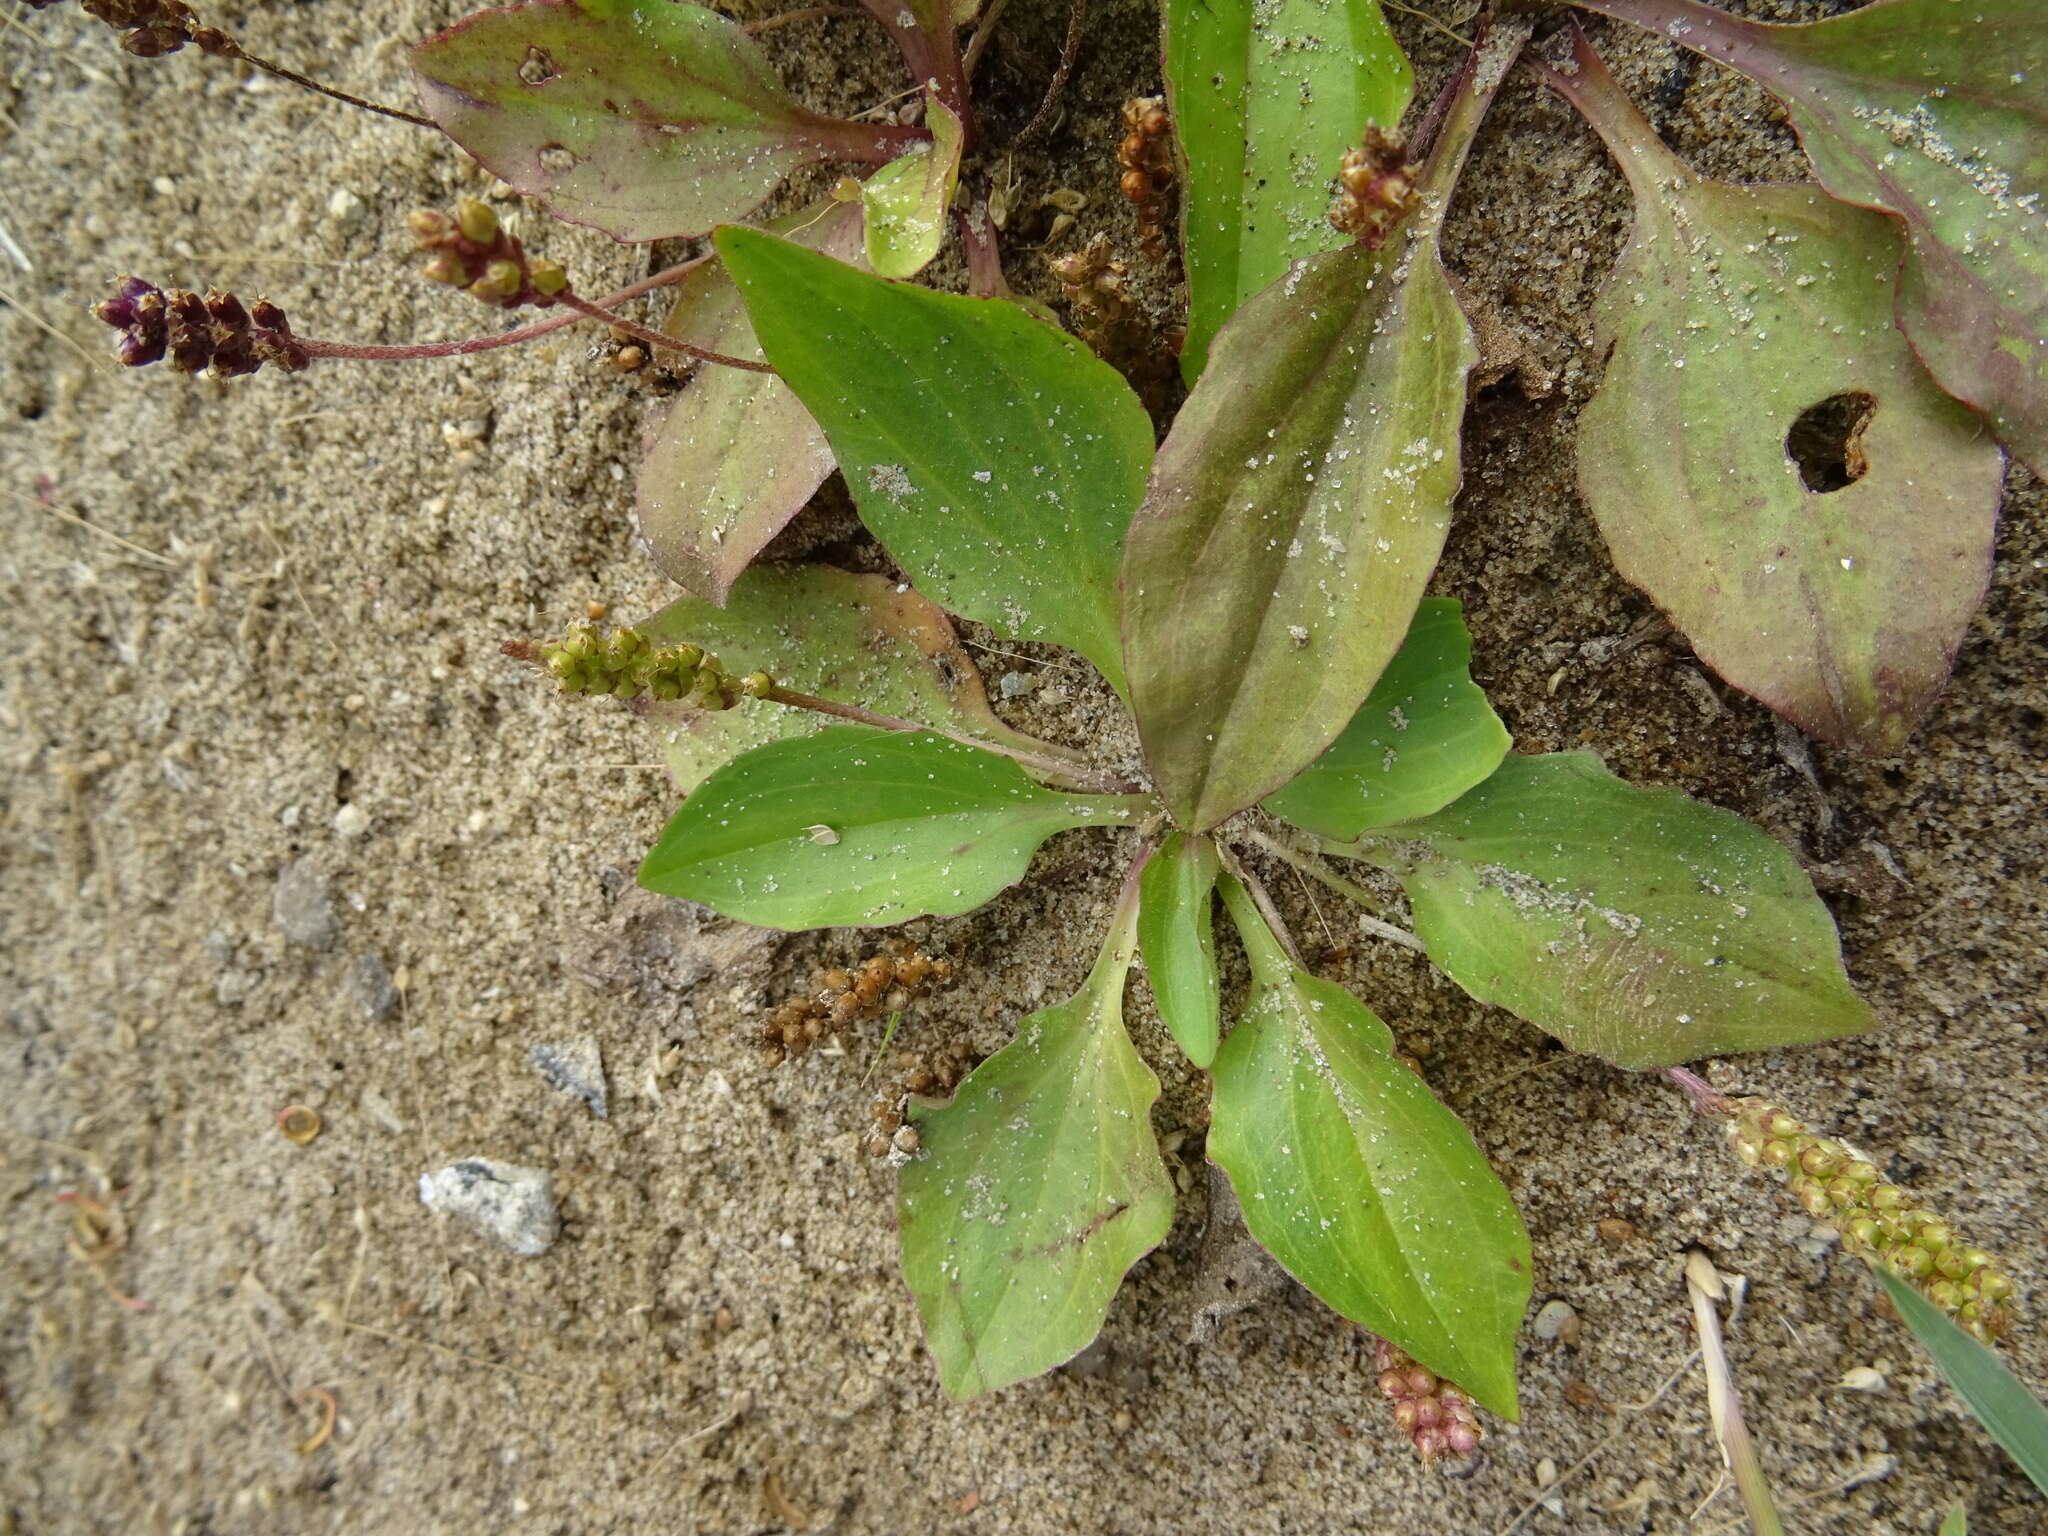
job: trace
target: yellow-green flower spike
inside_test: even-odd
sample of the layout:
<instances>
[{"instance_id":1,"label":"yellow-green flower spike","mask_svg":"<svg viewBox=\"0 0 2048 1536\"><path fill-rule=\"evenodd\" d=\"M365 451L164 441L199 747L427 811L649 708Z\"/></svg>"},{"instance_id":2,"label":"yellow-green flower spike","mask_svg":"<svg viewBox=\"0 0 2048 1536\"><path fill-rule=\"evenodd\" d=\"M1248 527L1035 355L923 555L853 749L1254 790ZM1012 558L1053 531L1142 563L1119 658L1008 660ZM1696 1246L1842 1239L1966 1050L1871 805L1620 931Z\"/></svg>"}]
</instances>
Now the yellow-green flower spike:
<instances>
[{"instance_id":1,"label":"yellow-green flower spike","mask_svg":"<svg viewBox=\"0 0 2048 1536\"><path fill-rule=\"evenodd\" d=\"M1991 1342L2008 1328L2014 1284L1985 1251L1959 1242L1954 1231L1904 1189L1885 1181L1878 1166L1840 1141L1820 1136L1779 1107L1755 1098L1730 1101L1729 1146L1747 1166L1768 1168L1812 1216L1838 1229L1844 1249L1901 1277L1983 1342Z\"/></svg>"},{"instance_id":2,"label":"yellow-green flower spike","mask_svg":"<svg viewBox=\"0 0 2048 1536\"><path fill-rule=\"evenodd\" d=\"M641 698L685 702L694 708L720 710L732 708L742 696L757 696L696 645L657 646L637 629L620 628L603 637L593 624L572 624L562 640L537 647L538 660L566 692L630 699Z\"/></svg>"}]
</instances>

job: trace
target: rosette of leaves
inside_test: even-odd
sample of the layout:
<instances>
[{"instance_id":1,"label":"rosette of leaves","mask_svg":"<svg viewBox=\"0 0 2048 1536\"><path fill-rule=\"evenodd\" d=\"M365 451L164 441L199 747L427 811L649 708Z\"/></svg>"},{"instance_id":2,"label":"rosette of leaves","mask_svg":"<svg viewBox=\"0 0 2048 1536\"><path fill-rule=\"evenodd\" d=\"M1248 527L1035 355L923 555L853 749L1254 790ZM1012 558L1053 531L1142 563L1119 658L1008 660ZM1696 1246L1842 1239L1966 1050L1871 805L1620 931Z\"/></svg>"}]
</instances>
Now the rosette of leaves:
<instances>
[{"instance_id":1,"label":"rosette of leaves","mask_svg":"<svg viewBox=\"0 0 2048 1536\"><path fill-rule=\"evenodd\" d=\"M1229 1175L1253 1235L1310 1290L1494 1412L1514 1414L1516 1337L1531 1288L1531 1248L1506 1187L1470 1134L1406 1063L1368 1003L1304 968L1253 870L1276 854L1356 890L1323 859L1364 860L1406 889L1420 946L1453 980L1584 1050L1631 1069L1867 1029L1825 910L1787 851L1741 819L1672 791L1631 788L1585 753L1523 758L1469 675L1470 642L1457 603L1424 595L1458 488L1460 431L1473 346L1438 253L1441 214L1479 120L1520 42L1511 34L1450 88L1419 215L1376 250L1344 245L1293 264L1218 330L1201 377L1161 447L1128 384L1074 341L1013 305L897 284L775 234L733 226L715 237L763 354L819 423L867 524L911 589L838 577L833 620L812 634L807 692L945 731L769 720L770 741L729 740L645 860L643 884L781 929L880 924L970 911L1000 894L1055 832L1095 827L1128 853L1128 871L1098 959L1074 996L1018 1020L1016 1039L968 1076L948 1102L912 1106L921 1148L900 1176L903 1264L946 1390L965 1399L1056 1367L1095 1336L1125 1272L1167 1232L1173 1192L1149 1117L1160 1086L1126 1029L1125 978L1140 955L1173 1040L1214 1083L1207 1153ZM1105 794L997 737L943 614L1077 652L1128 702L1144 746L1143 778ZM649 629L713 647L733 671L787 666L788 576L761 569L741 578L724 610L686 597ZM1249 965L1249 990L1225 1009L1214 923L1219 898ZM884 597L915 601L884 624Z\"/></svg>"}]
</instances>

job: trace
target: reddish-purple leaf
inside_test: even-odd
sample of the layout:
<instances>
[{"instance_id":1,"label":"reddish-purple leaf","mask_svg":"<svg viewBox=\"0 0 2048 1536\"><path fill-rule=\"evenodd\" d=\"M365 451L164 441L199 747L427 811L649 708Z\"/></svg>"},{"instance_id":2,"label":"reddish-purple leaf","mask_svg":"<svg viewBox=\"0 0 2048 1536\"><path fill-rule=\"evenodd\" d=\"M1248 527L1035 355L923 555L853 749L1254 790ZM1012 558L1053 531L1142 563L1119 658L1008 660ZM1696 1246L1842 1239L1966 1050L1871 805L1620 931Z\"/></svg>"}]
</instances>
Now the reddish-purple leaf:
<instances>
[{"instance_id":1,"label":"reddish-purple leaf","mask_svg":"<svg viewBox=\"0 0 2048 1536\"><path fill-rule=\"evenodd\" d=\"M734 580L811 498L835 466L823 431L778 375L703 364L675 398L648 448L637 483L640 536L664 572L700 597L722 605ZM712 261L677 283L677 302L663 329L667 334L734 357L762 359L745 307L722 262ZM846 262L861 263L862 219L857 204L827 202L766 226Z\"/></svg>"},{"instance_id":2,"label":"reddish-purple leaf","mask_svg":"<svg viewBox=\"0 0 2048 1536\"><path fill-rule=\"evenodd\" d=\"M1599 343L1612 349L1602 387L1580 418L1579 483L1624 575L1647 591L1722 676L1825 741L1860 750L1893 751L1931 706L1987 584L2003 459L1974 417L1930 381L1891 319L1899 236L1890 219L1834 200L1812 186L1736 186L1699 179L1660 142L1581 37L1576 72L1550 79L1602 133L1636 194L1636 227L1595 313Z\"/></svg>"},{"instance_id":3,"label":"reddish-purple leaf","mask_svg":"<svg viewBox=\"0 0 2048 1536\"><path fill-rule=\"evenodd\" d=\"M1896 215L1904 222L1909 242L1896 305L1898 322L1942 387L1983 413L2014 456L2048 474L2048 5L2039 0L1882 0L1846 15L1807 25L1764 25L1728 15L1691 0L1577 0L1587 8L1644 26L1749 75L1783 99L1822 185L1838 197Z\"/></svg>"},{"instance_id":4,"label":"reddish-purple leaf","mask_svg":"<svg viewBox=\"0 0 2048 1536\"><path fill-rule=\"evenodd\" d=\"M826 157L884 163L924 137L922 130L845 122L808 111L789 95L756 45L738 25L704 6L667 0L532 0L512 8L481 11L412 50L425 111L472 156L523 194L541 197L560 218L597 227L628 242L697 234L754 209L794 168Z\"/></svg>"}]
</instances>

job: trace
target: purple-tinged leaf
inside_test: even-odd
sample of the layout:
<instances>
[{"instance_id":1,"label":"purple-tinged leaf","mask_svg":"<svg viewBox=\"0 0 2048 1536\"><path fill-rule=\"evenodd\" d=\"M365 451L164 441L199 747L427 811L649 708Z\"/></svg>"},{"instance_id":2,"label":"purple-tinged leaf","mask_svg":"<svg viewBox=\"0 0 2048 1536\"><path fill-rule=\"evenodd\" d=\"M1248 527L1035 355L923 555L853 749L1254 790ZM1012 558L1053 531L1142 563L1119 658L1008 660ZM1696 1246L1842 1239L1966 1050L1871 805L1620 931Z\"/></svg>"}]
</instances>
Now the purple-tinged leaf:
<instances>
[{"instance_id":1,"label":"purple-tinged leaf","mask_svg":"<svg viewBox=\"0 0 2048 1536\"><path fill-rule=\"evenodd\" d=\"M1218 334L1207 365L1161 449L1143 505L1132 523L1123 564L1125 658L1131 698L1155 781L1181 827L1202 832L1279 787L1312 762L1345 727L1401 644L1441 550L1460 478L1460 433L1476 346L1438 255L1441 212L1478 122L1527 31L1501 30L1509 46L1489 46L1475 86L1461 79L1425 179L1425 208L1378 251L1356 245L1308 258L1248 302Z\"/></svg>"},{"instance_id":2,"label":"purple-tinged leaf","mask_svg":"<svg viewBox=\"0 0 2048 1536\"><path fill-rule=\"evenodd\" d=\"M2003 459L1971 413L1934 386L1891 320L1899 238L1890 219L1831 199L1812 186L1736 186L1699 179L1676 158L1622 95L1582 36L1576 74L1550 76L1609 143L1636 194L1636 227L1596 311L1598 341L1612 350L1602 387L1580 419L1579 484L1624 576L1648 592L1722 677L1832 744L1876 752L1894 751L1933 703L1988 581Z\"/></svg>"},{"instance_id":3,"label":"purple-tinged leaf","mask_svg":"<svg viewBox=\"0 0 2048 1536\"><path fill-rule=\"evenodd\" d=\"M778 375L702 364L675 397L648 447L638 478L638 517L641 536L661 570L700 597L722 604L736 578L808 501L835 468L823 431ZM663 328L665 334L735 357L762 359L744 304L721 261L701 266L676 285L677 301ZM859 263L863 222L853 204L826 202L766 226L847 262Z\"/></svg>"},{"instance_id":4,"label":"purple-tinged leaf","mask_svg":"<svg viewBox=\"0 0 2048 1536\"><path fill-rule=\"evenodd\" d=\"M810 112L788 94L758 47L737 24L701 5L665 0L533 0L515 7L482 11L414 48L412 58L425 112L473 157L520 192L543 199L561 219L597 226L622 241L698 234L753 209L797 166L828 158L885 162L925 136L921 130L851 123Z\"/></svg>"},{"instance_id":5,"label":"purple-tinged leaf","mask_svg":"<svg viewBox=\"0 0 2048 1536\"><path fill-rule=\"evenodd\" d=\"M1728 15L1692 0L1578 0L1585 8L1636 23L1749 75L1784 100L1821 184L1837 197L1899 216L1909 239L1897 300L1897 320L1943 388L1984 414L2005 446L2038 472L2048 473L2048 4L2033 0L1881 0L1846 15L1806 25L1767 25Z\"/></svg>"}]
</instances>

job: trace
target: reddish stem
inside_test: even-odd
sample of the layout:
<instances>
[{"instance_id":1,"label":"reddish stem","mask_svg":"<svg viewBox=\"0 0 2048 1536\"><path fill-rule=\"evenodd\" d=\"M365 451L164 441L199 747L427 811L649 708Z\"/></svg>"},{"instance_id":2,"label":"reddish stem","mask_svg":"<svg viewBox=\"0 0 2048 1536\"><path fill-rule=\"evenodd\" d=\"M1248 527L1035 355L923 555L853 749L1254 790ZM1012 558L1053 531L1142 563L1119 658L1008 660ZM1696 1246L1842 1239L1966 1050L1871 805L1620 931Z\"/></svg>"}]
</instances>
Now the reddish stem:
<instances>
[{"instance_id":1,"label":"reddish stem","mask_svg":"<svg viewBox=\"0 0 2048 1536\"><path fill-rule=\"evenodd\" d=\"M1694 1109L1700 1114L1718 1117L1728 1114L1731 1100L1696 1074L1683 1067L1674 1066L1663 1068L1663 1075L1686 1093Z\"/></svg>"},{"instance_id":2,"label":"reddish stem","mask_svg":"<svg viewBox=\"0 0 2048 1536\"><path fill-rule=\"evenodd\" d=\"M665 335L638 324L597 303L585 300L569 291L557 296L557 301L589 318L603 321L648 346L681 352L699 360L748 371L771 373L775 371L771 365L711 351Z\"/></svg>"},{"instance_id":3,"label":"reddish stem","mask_svg":"<svg viewBox=\"0 0 2048 1536\"><path fill-rule=\"evenodd\" d=\"M594 316L574 309L508 332L450 342L397 344L358 344L297 337L292 339L309 356L368 362L420 360L469 355L521 344L594 317L618 324L618 318L608 313L610 306L625 303L676 281L698 266L715 258L715 253L706 253L604 297L589 306L601 312ZM742 362L743 367L760 367Z\"/></svg>"}]
</instances>

